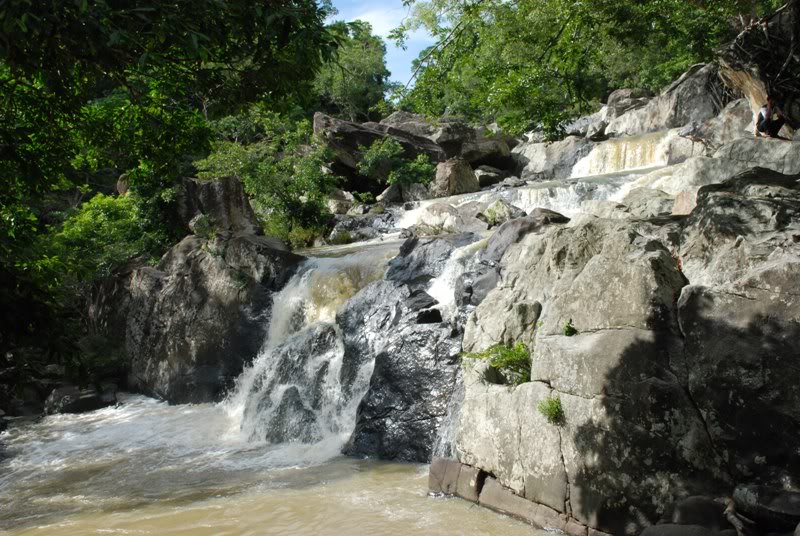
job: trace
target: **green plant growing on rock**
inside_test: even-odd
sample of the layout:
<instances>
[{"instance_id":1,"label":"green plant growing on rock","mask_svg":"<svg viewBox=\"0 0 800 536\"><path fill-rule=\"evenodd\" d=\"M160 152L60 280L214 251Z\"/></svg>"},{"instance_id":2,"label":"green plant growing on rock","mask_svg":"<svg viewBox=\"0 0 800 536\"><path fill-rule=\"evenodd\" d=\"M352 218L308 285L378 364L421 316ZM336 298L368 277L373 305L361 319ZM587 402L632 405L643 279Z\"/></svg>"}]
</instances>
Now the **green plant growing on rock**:
<instances>
[{"instance_id":1,"label":"green plant growing on rock","mask_svg":"<svg viewBox=\"0 0 800 536\"><path fill-rule=\"evenodd\" d=\"M465 353L461 355L468 359L478 359L488 361L489 365L501 373L513 385L518 385L531 381L531 358L530 353L526 345L522 342L518 342L512 346L508 346L504 344L496 344L483 351L474 353Z\"/></svg>"},{"instance_id":2,"label":"green plant growing on rock","mask_svg":"<svg viewBox=\"0 0 800 536\"><path fill-rule=\"evenodd\" d=\"M572 319L571 318L564 324L563 333L566 337L571 337L577 334L578 334L578 330L574 327Z\"/></svg>"},{"instance_id":3,"label":"green plant growing on rock","mask_svg":"<svg viewBox=\"0 0 800 536\"><path fill-rule=\"evenodd\" d=\"M390 184L407 185L416 183L423 184L429 184L435 175L435 167L426 155L418 155L413 161L404 157L404 150L401 144L392 138L387 137L382 140L377 140L368 148L360 145L359 150L362 154L361 160L358 165L358 170L360 174L382 183Z\"/></svg>"},{"instance_id":4,"label":"green plant growing on rock","mask_svg":"<svg viewBox=\"0 0 800 536\"><path fill-rule=\"evenodd\" d=\"M565 420L565 416L560 398L556 396L549 396L538 403L538 410L547 420L551 424L558 426L564 425Z\"/></svg>"}]
</instances>

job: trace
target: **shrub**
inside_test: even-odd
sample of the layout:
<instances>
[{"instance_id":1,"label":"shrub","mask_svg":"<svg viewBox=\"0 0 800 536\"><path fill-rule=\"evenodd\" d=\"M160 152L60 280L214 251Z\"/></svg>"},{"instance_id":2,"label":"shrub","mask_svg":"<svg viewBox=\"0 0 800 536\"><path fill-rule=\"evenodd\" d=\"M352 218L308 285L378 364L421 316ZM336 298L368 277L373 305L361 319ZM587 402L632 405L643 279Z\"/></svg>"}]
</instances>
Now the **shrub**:
<instances>
[{"instance_id":1,"label":"shrub","mask_svg":"<svg viewBox=\"0 0 800 536\"><path fill-rule=\"evenodd\" d=\"M238 176L251 197L256 211L263 220L266 233L284 239L296 247L309 246L322 233L331 217L325 201L340 178L325 171L325 164L330 158L329 150L315 143L310 123L305 120L296 122L279 114L261 111L251 112L243 126L233 120L216 122L221 140L215 143L213 152L206 159L196 162L200 178L213 178L231 175ZM251 143L234 141L240 137Z\"/></svg>"},{"instance_id":2,"label":"shrub","mask_svg":"<svg viewBox=\"0 0 800 536\"><path fill-rule=\"evenodd\" d=\"M409 160L404 157L404 150L401 144L392 138L387 137L382 140L375 141L369 148L359 147L362 156L358 166L359 173L381 183L394 184L427 184L431 182L435 173L435 167L426 155L418 155L414 160Z\"/></svg>"},{"instance_id":3,"label":"shrub","mask_svg":"<svg viewBox=\"0 0 800 536\"><path fill-rule=\"evenodd\" d=\"M578 333L577 329L573 326L572 319L569 319L564 325L563 332L565 336L570 337L575 335Z\"/></svg>"},{"instance_id":4,"label":"shrub","mask_svg":"<svg viewBox=\"0 0 800 536\"><path fill-rule=\"evenodd\" d=\"M538 411L546 418L549 423L559 426L563 425L565 421L565 416L560 398L553 396L549 396L538 403Z\"/></svg>"},{"instance_id":5,"label":"shrub","mask_svg":"<svg viewBox=\"0 0 800 536\"><path fill-rule=\"evenodd\" d=\"M147 232L144 221L139 216L137 201L131 196L108 196L98 194L82 205L66 218L60 230L53 236L51 248L64 263L65 273L80 280L87 280L108 275L114 268L123 264L131 258L150 252L161 242L163 237Z\"/></svg>"},{"instance_id":6,"label":"shrub","mask_svg":"<svg viewBox=\"0 0 800 536\"><path fill-rule=\"evenodd\" d=\"M523 342L518 342L513 346L507 346L504 344L497 344L481 352L475 353L466 353L462 356L469 359L479 359L488 361L489 365L503 374L509 381L512 385L518 385L530 381L531 373L531 358L529 350Z\"/></svg>"}]
</instances>

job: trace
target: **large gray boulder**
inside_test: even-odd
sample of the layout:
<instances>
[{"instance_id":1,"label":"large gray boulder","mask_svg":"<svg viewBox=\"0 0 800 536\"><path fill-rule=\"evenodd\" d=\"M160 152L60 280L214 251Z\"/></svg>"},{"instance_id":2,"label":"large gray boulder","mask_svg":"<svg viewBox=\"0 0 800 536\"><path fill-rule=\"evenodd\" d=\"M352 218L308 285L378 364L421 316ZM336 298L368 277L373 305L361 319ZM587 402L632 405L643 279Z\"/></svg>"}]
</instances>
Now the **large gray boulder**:
<instances>
[{"instance_id":1,"label":"large gray boulder","mask_svg":"<svg viewBox=\"0 0 800 536\"><path fill-rule=\"evenodd\" d=\"M204 180L192 178L184 179L177 199L178 213L188 233L200 218L204 219L203 225L210 231L227 235L240 234L261 234L261 227L245 193L242 183L236 177L225 177L213 180Z\"/></svg>"},{"instance_id":2,"label":"large gray boulder","mask_svg":"<svg viewBox=\"0 0 800 536\"><path fill-rule=\"evenodd\" d=\"M576 163L590 152L593 145L592 142L580 137L571 136L561 141L553 142L529 142L523 143L514 148L512 155L516 163L520 176L524 180L556 180L569 178Z\"/></svg>"},{"instance_id":3,"label":"large gray boulder","mask_svg":"<svg viewBox=\"0 0 800 536\"><path fill-rule=\"evenodd\" d=\"M760 167L786 174L800 173L800 143L750 137L735 139L716 150L713 157L702 156L692 157L680 164L660 169L647 174L626 186L630 189L642 187L658 189L678 198L680 207L676 204L676 213L687 214L695 207L697 193L700 187L724 182L752 167Z\"/></svg>"},{"instance_id":4,"label":"large gray boulder","mask_svg":"<svg viewBox=\"0 0 800 536\"><path fill-rule=\"evenodd\" d=\"M181 214L192 219L197 229L197 219L206 219L215 231L201 236L189 235L167 252L156 266L133 265L98 286L92 297L88 313L92 335L108 342L109 351L122 352L129 368L129 388L176 403L217 401L249 361L255 357L265 338L273 293L282 287L302 258L289 252L281 241L252 233L259 231L246 197L235 178L216 181L187 181L186 192L195 192L195 196L183 200Z\"/></svg>"},{"instance_id":5,"label":"large gray boulder","mask_svg":"<svg viewBox=\"0 0 800 536\"><path fill-rule=\"evenodd\" d=\"M648 534L684 534L690 529L656 522L680 523L700 534L725 528L668 509L690 495L728 496L735 482L754 481L776 487L794 482L799 461L795 444L800 428L800 391L795 362L800 348L800 214L800 175L788 176L758 168L720 184L700 188L693 214L684 219L612 220L585 216L525 233L497 254L497 281L466 322L463 347L470 352L501 343L525 342L532 351L532 381L512 388L479 363L464 374L465 391L455 446L459 461L489 473L518 496L554 510L590 528L614 534L638 534L651 524ZM562 422L551 423L535 409L540 401L558 397L565 416ZM783 513L787 503L768 501ZM505 224L519 226L525 218ZM781 530L796 522L789 518Z\"/></svg>"},{"instance_id":6,"label":"large gray boulder","mask_svg":"<svg viewBox=\"0 0 800 536\"><path fill-rule=\"evenodd\" d=\"M167 252L156 267L144 267L133 271L124 283L120 305L125 312L124 329L124 346L130 365L129 387L174 403L217 401L249 361L254 358L264 341L273 293L281 288L302 258L279 248L280 244L270 238L247 235L225 240L210 240L191 235Z\"/></svg>"},{"instance_id":7,"label":"large gray boulder","mask_svg":"<svg viewBox=\"0 0 800 536\"><path fill-rule=\"evenodd\" d=\"M427 138L439 145L445 153L448 158L460 157L475 165L487 164L504 167L511 164L509 143L513 140L500 132L484 127L475 128L463 121L452 118L443 118L434 124L421 115L401 111L397 111L386 118L376 127L380 129L389 127Z\"/></svg>"},{"instance_id":8,"label":"large gray boulder","mask_svg":"<svg viewBox=\"0 0 800 536\"><path fill-rule=\"evenodd\" d=\"M459 158L454 158L438 164L434 180L429 186L429 190L431 197L435 198L440 197L446 197L458 194L475 192L480 189L480 185L476 176L470 165L466 160Z\"/></svg>"},{"instance_id":9,"label":"large gray boulder","mask_svg":"<svg viewBox=\"0 0 800 536\"><path fill-rule=\"evenodd\" d=\"M363 184L355 184L357 167L361 157L361 148L368 148L375 142L389 137L397 141L403 148L405 157L412 159L419 155L425 155L433 162L445 161L446 157L444 150L428 138L388 124L359 124L334 118L319 112L314 115L313 123L314 134L332 150L334 155L333 170L345 176L351 177L351 187L355 187L357 191L374 191L377 185Z\"/></svg>"},{"instance_id":10,"label":"large gray boulder","mask_svg":"<svg viewBox=\"0 0 800 536\"><path fill-rule=\"evenodd\" d=\"M713 64L704 65L700 64L693 67L656 97L648 102L645 106L631 110L610 121L605 131L607 135L616 137L636 135L684 126L692 122L701 123L717 115L720 110L714 87L721 87L717 67Z\"/></svg>"},{"instance_id":11,"label":"large gray boulder","mask_svg":"<svg viewBox=\"0 0 800 536\"><path fill-rule=\"evenodd\" d=\"M658 503L668 504L696 486L695 478L711 487L723 477L711 468L717 467L703 423L671 367L681 345L675 298L686 283L670 253L662 244L624 222L587 218L529 234L506 250L501 262L501 281L472 314L465 329L464 349L478 351L497 343L523 341L533 348L532 381L515 388L495 384L479 370L465 379L466 390L457 439L458 460L495 474L499 482L526 498L571 516L581 523L614 534L625 534L631 524L635 531L637 515L646 520L659 518ZM560 398L566 419L561 427L552 424L535 409L540 401L553 396ZM663 444L682 444L681 450L662 449ZM576 335L564 330L567 324L577 330Z\"/></svg>"}]
</instances>

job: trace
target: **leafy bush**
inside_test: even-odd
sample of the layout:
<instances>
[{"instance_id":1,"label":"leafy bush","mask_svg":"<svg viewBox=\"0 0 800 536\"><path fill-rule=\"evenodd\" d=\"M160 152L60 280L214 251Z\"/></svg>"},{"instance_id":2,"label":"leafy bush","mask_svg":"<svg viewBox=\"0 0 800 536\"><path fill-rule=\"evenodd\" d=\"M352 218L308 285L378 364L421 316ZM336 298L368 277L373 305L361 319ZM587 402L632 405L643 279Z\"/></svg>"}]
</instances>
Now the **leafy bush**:
<instances>
[{"instance_id":1,"label":"leafy bush","mask_svg":"<svg viewBox=\"0 0 800 536\"><path fill-rule=\"evenodd\" d=\"M60 229L53 237L50 249L62 262L69 277L79 280L89 280L107 275L114 269L134 257L146 254L156 248L163 241L163 237L148 231L144 228L144 221L140 218L136 199L132 196L108 196L98 194L89 201L83 204L73 213L67 217Z\"/></svg>"},{"instance_id":2,"label":"leafy bush","mask_svg":"<svg viewBox=\"0 0 800 536\"><path fill-rule=\"evenodd\" d=\"M538 411L546 418L549 423L559 426L563 425L565 421L565 416L560 398L553 396L549 396L538 403Z\"/></svg>"},{"instance_id":3,"label":"leafy bush","mask_svg":"<svg viewBox=\"0 0 800 536\"><path fill-rule=\"evenodd\" d=\"M232 175L240 177L257 213L263 219L266 232L290 242L295 248L310 245L323 231L330 217L326 204L327 197L340 178L326 171L325 165L330 157L327 149L314 143L311 125L307 120L295 122L283 115L264 111L250 111L248 125L231 127L236 121L221 121L216 124L225 129L222 135L231 136L233 132L243 132L242 137L255 142L245 144L223 139L215 143L212 153L207 158L196 162L200 178L212 179L218 177Z\"/></svg>"},{"instance_id":4,"label":"leafy bush","mask_svg":"<svg viewBox=\"0 0 800 536\"><path fill-rule=\"evenodd\" d=\"M466 353L462 356L469 359L479 359L488 361L489 365L503 374L512 385L518 385L530 381L531 373L531 358L529 350L523 342L518 342L513 346L507 346L504 344L498 344L490 347L482 352L472 353Z\"/></svg>"},{"instance_id":5,"label":"leafy bush","mask_svg":"<svg viewBox=\"0 0 800 536\"><path fill-rule=\"evenodd\" d=\"M435 167L426 155L419 155L413 160L409 160L403 156L404 150L401 144L392 138L389 137L375 141L368 149L360 145L359 149L362 154L361 160L358 164L359 173L380 183L393 184L411 184L415 183L424 184L430 183L435 173Z\"/></svg>"}]
</instances>

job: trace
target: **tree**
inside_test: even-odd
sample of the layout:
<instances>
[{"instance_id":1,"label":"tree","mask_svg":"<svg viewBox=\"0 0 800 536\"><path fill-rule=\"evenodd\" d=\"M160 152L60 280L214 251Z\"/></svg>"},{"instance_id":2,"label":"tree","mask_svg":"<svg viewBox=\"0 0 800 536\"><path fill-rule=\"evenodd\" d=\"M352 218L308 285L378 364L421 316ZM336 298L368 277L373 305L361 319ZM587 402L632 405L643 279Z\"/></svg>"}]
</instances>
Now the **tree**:
<instances>
[{"instance_id":1,"label":"tree","mask_svg":"<svg viewBox=\"0 0 800 536\"><path fill-rule=\"evenodd\" d=\"M757 13L764 13L776 6L774 0L709 0L688 2L681 0L594 0L590 2L578 0L431 0L423 1L407 0L413 7L412 15L391 34L401 45L408 32L423 27L437 39L437 44L421 54L415 69L416 83L404 96L400 105L435 117L445 112L483 121L496 120L507 130L517 133L539 124L552 137L559 137L562 125L569 117L593 110L612 88L629 86L659 90L694 63L713 60L715 48L733 36L744 17L739 15L744 6L750 17L754 5Z\"/></svg>"},{"instance_id":2,"label":"tree","mask_svg":"<svg viewBox=\"0 0 800 536\"><path fill-rule=\"evenodd\" d=\"M63 221L81 208L66 198L84 200L97 191L110 192L120 174L128 176L135 210L117 213L138 219L138 228L159 240L148 241L153 254L178 233L171 218L177 181L192 170L191 160L208 152L213 135L206 119L235 111L258 99L279 108L307 98L318 69L336 51L336 38L325 26L331 3L311 0L137 0L126 2L111 0L6 0L0 4L0 173L3 186L0 196L0 296L4 303L0 336L0 353L31 339L38 343L58 338L37 336L41 330L52 330L52 317L72 305L75 297L64 293L63 276L83 272L71 270L69 258L58 258L49 236L58 233ZM111 242L97 236L89 249L99 258L118 259Z\"/></svg>"},{"instance_id":3,"label":"tree","mask_svg":"<svg viewBox=\"0 0 800 536\"><path fill-rule=\"evenodd\" d=\"M325 65L317 76L315 84L323 109L330 114L344 117L352 121L370 119L375 109L384 99L389 87L388 78L390 74L385 65L386 48L382 39L372 34L372 29L369 23L361 21L348 22L336 22L330 27L340 40L340 46L335 60Z\"/></svg>"}]
</instances>

